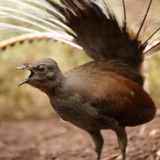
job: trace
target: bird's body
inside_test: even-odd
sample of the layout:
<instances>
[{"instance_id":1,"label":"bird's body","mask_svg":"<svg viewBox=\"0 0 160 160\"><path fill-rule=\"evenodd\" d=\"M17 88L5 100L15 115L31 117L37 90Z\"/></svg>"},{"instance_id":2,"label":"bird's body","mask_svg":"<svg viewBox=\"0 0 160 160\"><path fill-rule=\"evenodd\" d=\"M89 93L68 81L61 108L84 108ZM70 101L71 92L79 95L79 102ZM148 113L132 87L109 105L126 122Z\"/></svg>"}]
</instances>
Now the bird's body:
<instances>
[{"instance_id":1,"label":"bird's body","mask_svg":"<svg viewBox=\"0 0 160 160\"><path fill-rule=\"evenodd\" d=\"M109 71L108 66L110 69L111 64L107 62L103 61L95 62L94 61L87 64L78 67L68 72L61 76L60 85L51 90L46 92L49 95L51 103L54 108L64 120L69 121L74 124L81 128L88 130L103 129L111 129L113 125L128 126L133 126L145 123L154 117L155 112L154 103L146 92L138 85L134 82L127 78L117 73L111 69Z\"/></svg>"},{"instance_id":2,"label":"bird's body","mask_svg":"<svg viewBox=\"0 0 160 160\"><path fill-rule=\"evenodd\" d=\"M149 56L154 54L160 50L159 21L154 23L154 27L149 28L147 32L153 31L151 35L146 39L142 40L143 34L147 26L143 27L146 20L148 25L151 20L156 21L155 15L152 17L158 9L155 10L159 3L157 0L151 0L145 1L145 5L140 1L141 8L137 8L136 1L125 0L112 2L108 0L60 0L56 1L52 0L34 0L31 4L28 2L23 2L16 0L12 3L21 4L28 8L28 12L13 10L10 4L12 1L7 1L8 9L5 1L0 13L6 16L11 12L13 13L12 18L25 23L33 25L33 28L21 27L12 24L0 23L0 27L6 27L23 31L33 32L33 34L26 35L0 43L0 48L5 49L8 45L13 45L17 42L22 42L26 40L53 38L80 49L84 49L85 53L93 59L93 61L80 66L64 74L63 75L55 61L49 58L39 60L18 68L18 69L31 71L31 75L20 84L27 83L39 89L47 94L53 107L62 118L87 131L91 136L94 142L97 155L97 160L100 160L101 153L103 145L103 140L100 129L112 129L116 133L122 153L122 160L126 159L127 136L125 130L125 126L136 126L148 122L154 118L156 110L153 101L143 88L144 80L142 72L142 66L145 56ZM133 24L140 24L136 33L132 27L128 26L127 18L134 13L142 20L133 21ZM121 4L121 15L117 14L116 9ZM34 27L47 31L42 33L35 31ZM132 13L128 13L131 9ZM114 2L117 5L113 6ZM37 13L36 18L34 13ZM122 21L119 19L123 17ZM152 5L155 6L154 10Z\"/></svg>"},{"instance_id":3,"label":"bird's body","mask_svg":"<svg viewBox=\"0 0 160 160\"><path fill-rule=\"evenodd\" d=\"M30 76L19 85L21 85L24 83L28 83L34 87L38 88L47 94L50 100L51 105L60 116L63 119L85 130L90 134L94 141L95 145L95 150L97 153L97 160L99 160L101 154L103 143L103 139L100 133L100 129L111 129L116 132L120 148L121 148L123 159L124 160L126 156L125 153L127 142L127 136L125 130L125 126L134 126L142 124L147 122L153 119L155 115L155 106L151 98L144 90L141 86L143 83L143 79L141 75L137 72L128 66L117 62L99 61L93 61L80 66L64 74L63 75L58 66L54 60L49 58L45 59L41 59L32 63L28 65L19 67L18 69L26 70L30 70L31 72Z\"/></svg>"}]
</instances>

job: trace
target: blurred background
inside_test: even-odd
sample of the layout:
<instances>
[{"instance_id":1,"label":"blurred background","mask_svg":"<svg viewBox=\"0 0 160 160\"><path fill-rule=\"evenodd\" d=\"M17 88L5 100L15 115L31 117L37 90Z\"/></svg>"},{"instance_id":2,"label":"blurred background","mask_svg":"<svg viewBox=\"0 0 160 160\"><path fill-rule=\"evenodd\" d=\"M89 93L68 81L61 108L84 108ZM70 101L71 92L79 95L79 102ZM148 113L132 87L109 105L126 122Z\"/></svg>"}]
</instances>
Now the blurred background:
<instances>
[{"instance_id":1,"label":"blurred background","mask_svg":"<svg viewBox=\"0 0 160 160\"><path fill-rule=\"evenodd\" d=\"M26 117L40 116L43 117L49 116L54 113L54 112L49 103L47 96L43 93L36 89L31 87L26 84L18 88L17 86L22 80L28 76L29 72L17 71L15 68L22 65L26 62L30 61L44 57L50 57L57 61L62 72L66 72L75 67L85 63L92 60L84 54L84 52L66 45L59 42L56 42L52 40L46 41L41 41L27 42L23 44L18 44L5 50L0 50L0 119L10 120L11 119L22 119ZM147 81L146 89L151 96L158 107L160 106L160 71L159 67L160 63L160 53L155 56L151 57L152 58L146 60L145 67L145 74ZM15 33L9 31L5 32L1 31L0 42L8 37L14 37Z\"/></svg>"}]
</instances>

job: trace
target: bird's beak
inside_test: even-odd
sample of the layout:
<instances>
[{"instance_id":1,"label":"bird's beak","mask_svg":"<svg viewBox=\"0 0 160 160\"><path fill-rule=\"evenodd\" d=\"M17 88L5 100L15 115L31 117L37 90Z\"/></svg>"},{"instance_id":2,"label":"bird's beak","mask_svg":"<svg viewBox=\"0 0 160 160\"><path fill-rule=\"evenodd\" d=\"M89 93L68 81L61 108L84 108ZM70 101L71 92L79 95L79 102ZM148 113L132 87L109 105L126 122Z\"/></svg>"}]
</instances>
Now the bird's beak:
<instances>
[{"instance_id":1,"label":"bird's beak","mask_svg":"<svg viewBox=\"0 0 160 160\"><path fill-rule=\"evenodd\" d=\"M31 73L28 78L27 78L21 82L18 86L18 87L25 83L28 83L30 81L33 74L33 73L30 67L26 65L27 66L22 66L15 68L18 70L26 70L31 71Z\"/></svg>"}]
</instances>

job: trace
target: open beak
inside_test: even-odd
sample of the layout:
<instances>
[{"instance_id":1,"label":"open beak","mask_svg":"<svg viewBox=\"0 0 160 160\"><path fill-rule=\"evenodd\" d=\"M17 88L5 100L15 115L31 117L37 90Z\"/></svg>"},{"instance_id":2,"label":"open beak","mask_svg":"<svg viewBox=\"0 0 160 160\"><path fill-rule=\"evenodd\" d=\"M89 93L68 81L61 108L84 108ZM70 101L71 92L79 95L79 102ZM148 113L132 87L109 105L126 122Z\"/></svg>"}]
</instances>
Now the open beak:
<instances>
[{"instance_id":1,"label":"open beak","mask_svg":"<svg viewBox=\"0 0 160 160\"><path fill-rule=\"evenodd\" d=\"M27 66L22 66L15 68L18 70L26 70L31 71L31 73L28 78L27 78L21 82L18 86L18 87L25 83L27 83L31 80L33 73L30 67L26 65Z\"/></svg>"}]
</instances>

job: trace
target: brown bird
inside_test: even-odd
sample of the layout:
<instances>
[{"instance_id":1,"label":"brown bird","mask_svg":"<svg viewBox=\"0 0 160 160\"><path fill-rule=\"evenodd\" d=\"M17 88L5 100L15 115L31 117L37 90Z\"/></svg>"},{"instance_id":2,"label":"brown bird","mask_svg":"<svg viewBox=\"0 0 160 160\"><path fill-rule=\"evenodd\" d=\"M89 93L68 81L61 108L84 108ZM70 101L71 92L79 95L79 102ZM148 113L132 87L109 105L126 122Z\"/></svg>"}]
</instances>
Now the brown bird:
<instances>
[{"instance_id":1,"label":"brown bird","mask_svg":"<svg viewBox=\"0 0 160 160\"><path fill-rule=\"evenodd\" d=\"M56 111L61 117L63 119L70 122L79 127L87 131L91 136L95 144L95 150L97 153L97 160L99 160L101 153L103 144L103 140L102 136L100 132L101 129L111 129L115 131L117 136L119 145L121 149L123 157L123 160L125 160L126 154L127 137L125 129L126 126L134 126L145 123L153 119L155 114L155 107L153 101L140 85L125 76L121 73L116 72L116 69L126 73L127 75L126 66L119 62L98 61L94 61L78 67L68 72L63 75L60 70L57 64L54 60L49 58L36 61L28 65L23 66L16 68L19 69L32 71L29 77L23 81L20 85L27 83L39 89L47 94L50 100L51 104ZM128 72L129 74L132 72Z\"/></svg>"},{"instance_id":2,"label":"brown bird","mask_svg":"<svg viewBox=\"0 0 160 160\"><path fill-rule=\"evenodd\" d=\"M17 68L21 70L29 70L31 73L19 86L26 83L41 90L47 94L53 107L60 116L62 118L83 129L89 133L94 142L97 155L96 159L100 160L103 144L103 139L100 131L103 129L110 129L115 131L122 154L122 159L125 160L126 158L127 135L124 127L139 125L148 122L154 118L156 110L153 101L143 88L144 78L141 72L143 60L145 56L149 56L157 52L160 48L159 35L156 36L160 28L155 29L149 38L142 42L142 31L144 24L151 15L149 13L156 13L156 9L152 10L153 6L160 6L157 1L150 0L146 2L144 15L136 34L132 29L127 26L127 22L126 7L131 9L132 15L135 10L130 7L136 3L128 0L121 0L122 11L124 18L123 22L119 22L118 15L110 1L92 0L60 0L60 3L50 0L42 1L42 6L46 8L46 12L41 12L40 8L37 8L37 13L41 13L39 19L33 19L33 16L31 22L36 21L36 26L43 26L40 22L52 24L57 27L58 31L54 30L46 33L35 33L19 37L19 39L15 38L0 43L0 48L5 48L10 45L27 40L42 39L47 37L56 39L81 49L83 48L87 55L93 58L93 61L80 66L64 74L60 70L56 62L49 58L41 59ZM15 26L8 26L8 27L26 30L28 28ZM120 1L116 2L115 8L119 6ZM39 1L35 0L33 3L40 5ZM30 3L30 6L26 1L26 6L33 7ZM5 26L5 23L0 23L0 26ZM14 1L20 4L18 0ZM140 11L144 11L142 7ZM32 14L27 13L27 16ZM36 7L34 7L36 14Z\"/></svg>"}]
</instances>

